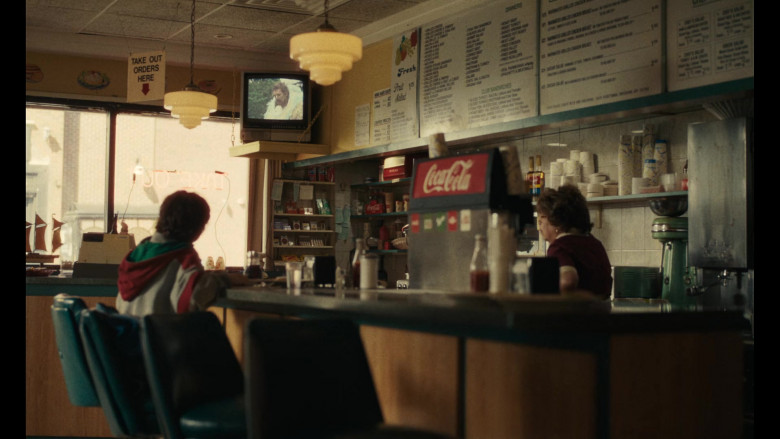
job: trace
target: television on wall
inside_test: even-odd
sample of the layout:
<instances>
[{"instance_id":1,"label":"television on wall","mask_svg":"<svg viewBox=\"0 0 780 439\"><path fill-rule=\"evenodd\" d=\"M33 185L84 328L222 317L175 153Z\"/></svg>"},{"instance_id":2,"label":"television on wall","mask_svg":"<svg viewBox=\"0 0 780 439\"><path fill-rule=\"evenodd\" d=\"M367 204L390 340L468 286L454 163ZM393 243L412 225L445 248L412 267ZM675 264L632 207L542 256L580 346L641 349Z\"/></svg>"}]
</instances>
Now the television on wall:
<instances>
[{"instance_id":1,"label":"television on wall","mask_svg":"<svg viewBox=\"0 0 780 439\"><path fill-rule=\"evenodd\" d=\"M259 141L300 142L311 142L311 132L309 128L311 117L312 88L307 74L299 73L244 72L242 76L241 127L241 142L246 143Z\"/></svg>"}]
</instances>

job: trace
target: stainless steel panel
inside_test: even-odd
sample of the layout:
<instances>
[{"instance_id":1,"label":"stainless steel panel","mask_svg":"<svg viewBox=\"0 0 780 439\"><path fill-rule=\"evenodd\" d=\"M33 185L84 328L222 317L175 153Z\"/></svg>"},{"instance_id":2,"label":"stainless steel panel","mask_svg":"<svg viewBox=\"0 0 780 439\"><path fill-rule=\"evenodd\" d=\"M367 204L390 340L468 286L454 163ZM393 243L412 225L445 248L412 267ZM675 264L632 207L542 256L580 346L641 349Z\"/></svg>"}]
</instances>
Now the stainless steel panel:
<instances>
[{"instance_id":1,"label":"stainless steel panel","mask_svg":"<svg viewBox=\"0 0 780 439\"><path fill-rule=\"evenodd\" d=\"M449 291L469 291L470 287L469 267L474 245L475 234L480 233L487 237L488 222L491 212L488 208L471 210L471 224L470 231L456 231L424 230L423 224L420 225L420 232L408 234L407 238L409 246L408 258L409 270L409 287L413 289L431 289ZM421 218L427 214L421 213Z\"/></svg>"},{"instance_id":2,"label":"stainless steel panel","mask_svg":"<svg viewBox=\"0 0 780 439\"><path fill-rule=\"evenodd\" d=\"M750 119L737 118L714 122L689 125L687 152L688 157L689 189L688 193L689 241L688 253L690 265L703 268L734 269L740 270L752 267L753 242L752 235L753 212L752 193L752 146L748 142L752 139Z\"/></svg>"}]
</instances>

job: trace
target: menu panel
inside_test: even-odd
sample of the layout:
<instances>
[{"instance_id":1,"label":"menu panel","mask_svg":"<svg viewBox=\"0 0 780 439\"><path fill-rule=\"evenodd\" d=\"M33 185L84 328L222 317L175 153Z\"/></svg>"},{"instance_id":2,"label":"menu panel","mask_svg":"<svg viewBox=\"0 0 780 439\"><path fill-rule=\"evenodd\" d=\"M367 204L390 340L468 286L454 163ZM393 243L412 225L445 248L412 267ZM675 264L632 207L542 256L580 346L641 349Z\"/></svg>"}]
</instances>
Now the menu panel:
<instances>
[{"instance_id":1,"label":"menu panel","mask_svg":"<svg viewBox=\"0 0 780 439\"><path fill-rule=\"evenodd\" d=\"M683 1L668 2L667 41L668 65L667 69L668 89L672 91L717 83L754 76L754 13L752 1L736 0L689 0Z\"/></svg>"},{"instance_id":2,"label":"menu panel","mask_svg":"<svg viewBox=\"0 0 780 439\"><path fill-rule=\"evenodd\" d=\"M419 60L419 29L413 29L394 38L394 46L392 64L391 97L392 101L390 109L391 117L391 126L390 135L393 142L419 137L419 118L417 113Z\"/></svg>"},{"instance_id":3,"label":"menu panel","mask_svg":"<svg viewBox=\"0 0 780 439\"><path fill-rule=\"evenodd\" d=\"M554 1L543 1L540 13L540 114L549 114L662 93L662 21L661 0L558 0Z\"/></svg>"},{"instance_id":4,"label":"menu panel","mask_svg":"<svg viewBox=\"0 0 780 439\"><path fill-rule=\"evenodd\" d=\"M486 7L449 17L430 24L422 29L420 83L420 131L422 137L438 132L450 132L529 117L537 115L536 44L536 33L537 14L535 1L504 0L493 3Z\"/></svg>"}]
</instances>

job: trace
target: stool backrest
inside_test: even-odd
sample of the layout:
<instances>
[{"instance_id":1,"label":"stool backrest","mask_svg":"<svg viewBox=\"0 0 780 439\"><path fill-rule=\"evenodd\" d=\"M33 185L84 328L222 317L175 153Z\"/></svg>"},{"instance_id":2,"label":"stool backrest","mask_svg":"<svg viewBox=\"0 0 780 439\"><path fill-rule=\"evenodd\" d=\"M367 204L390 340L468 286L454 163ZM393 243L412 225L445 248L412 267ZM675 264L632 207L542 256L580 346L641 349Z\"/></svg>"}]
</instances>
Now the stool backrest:
<instances>
[{"instance_id":1,"label":"stool backrest","mask_svg":"<svg viewBox=\"0 0 780 439\"><path fill-rule=\"evenodd\" d=\"M80 331L87 359L100 402L113 434L119 437L152 435L159 434L159 428L150 395L149 387L144 368L138 328L138 318L119 314L113 309L103 311L96 309L81 311Z\"/></svg>"},{"instance_id":2,"label":"stool backrest","mask_svg":"<svg viewBox=\"0 0 780 439\"><path fill-rule=\"evenodd\" d=\"M69 399L74 406L99 407L100 403L93 384L91 375L84 351L79 331L79 322L81 310L87 309L85 302L80 298L64 294L57 294L51 307L51 313L55 335L55 339Z\"/></svg>"},{"instance_id":3,"label":"stool backrest","mask_svg":"<svg viewBox=\"0 0 780 439\"><path fill-rule=\"evenodd\" d=\"M222 325L214 313L203 311L180 314L161 314L144 316L141 320L141 337L146 368L159 422L166 438L183 438L178 418L190 409L209 402L241 395L244 390L243 372Z\"/></svg>"},{"instance_id":4,"label":"stool backrest","mask_svg":"<svg viewBox=\"0 0 780 439\"><path fill-rule=\"evenodd\" d=\"M324 320L316 319L294 320L257 318L247 324L244 356L246 381L245 394L249 439L273 439L281 437L316 437L322 434L372 428L383 422L383 418L358 326L349 320Z\"/></svg>"}]
</instances>

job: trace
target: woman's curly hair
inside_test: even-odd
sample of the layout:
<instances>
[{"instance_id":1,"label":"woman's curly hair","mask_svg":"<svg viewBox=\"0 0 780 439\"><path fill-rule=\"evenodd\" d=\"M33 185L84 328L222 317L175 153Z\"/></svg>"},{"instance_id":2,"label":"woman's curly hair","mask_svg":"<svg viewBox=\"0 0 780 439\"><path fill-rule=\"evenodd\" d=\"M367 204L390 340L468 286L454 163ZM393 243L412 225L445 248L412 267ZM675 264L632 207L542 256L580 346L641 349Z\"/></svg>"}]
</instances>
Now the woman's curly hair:
<instances>
[{"instance_id":1,"label":"woman's curly hair","mask_svg":"<svg viewBox=\"0 0 780 439\"><path fill-rule=\"evenodd\" d=\"M559 227L565 232L575 229L582 233L589 233L593 225L590 220L590 216L586 200L578 188L573 185L567 184L562 186L557 190L548 188L544 190L537 201L537 212L548 217L548 221L554 226Z\"/></svg>"},{"instance_id":2,"label":"woman's curly hair","mask_svg":"<svg viewBox=\"0 0 780 439\"><path fill-rule=\"evenodd\" d=\"M207 201L197 194L181 190L168 195L161 205L159 217L156 227L156 231L164 235L167 239L184 242L193 242L200 236L210 217L210 209Z\"/></svg>"}]
</instances>

